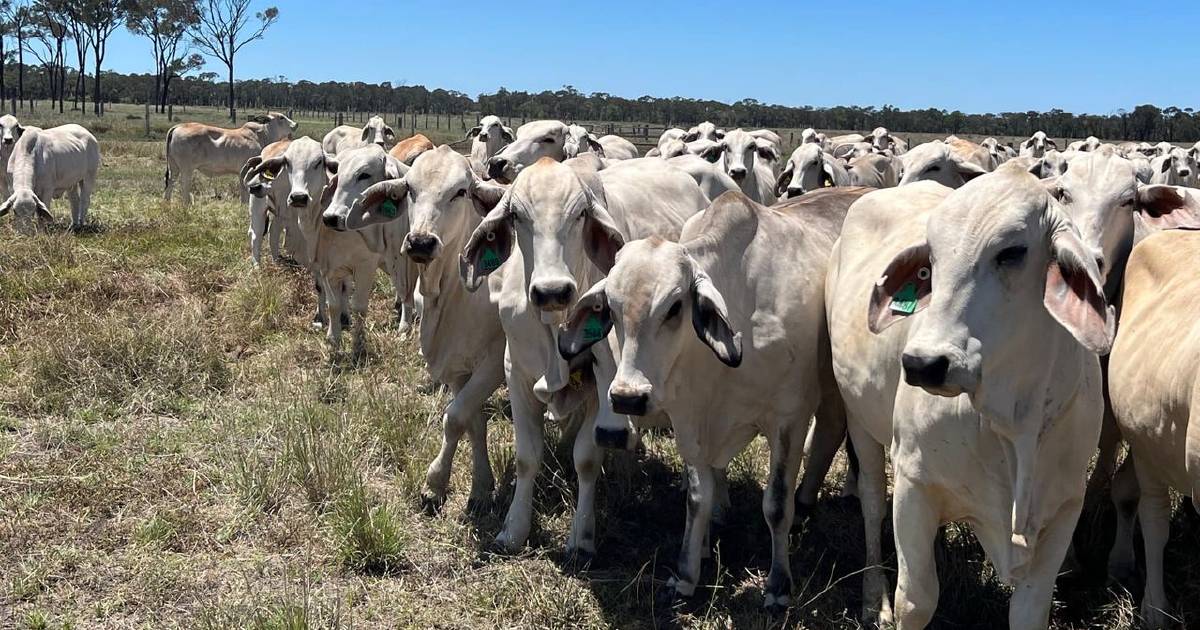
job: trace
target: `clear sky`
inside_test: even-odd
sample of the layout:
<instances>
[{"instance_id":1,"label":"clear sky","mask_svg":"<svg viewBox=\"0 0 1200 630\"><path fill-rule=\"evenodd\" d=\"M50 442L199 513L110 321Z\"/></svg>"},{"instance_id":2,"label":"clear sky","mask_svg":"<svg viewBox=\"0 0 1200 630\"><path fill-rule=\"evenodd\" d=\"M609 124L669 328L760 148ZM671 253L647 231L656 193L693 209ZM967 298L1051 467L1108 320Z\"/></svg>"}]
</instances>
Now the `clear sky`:
<instances>
[{"instance_id":1,"label":"clear sky","mask_svg":"<svg viewBox=\"0 0 1200 630\"><path fill-rule=\"evenodd\" d=\"M1127 0L1006 2L985 0L729 1L695 0L495 1L275 0L281 18L262 40L243 49L236 72L239 79L282 75L289 79L386 82L460 90L473 96L499 88L538 91L569 84L586 93L605 92L632 98L644 95L708 98L729 102L745 98L786 105L892 105L906 109L936 107L973 113L1057 109L1103 114L1149 101L1160 106L1200 106L1195 30L1200 21L1200 4ZM149 72L149 43L122 30L111 42L106 68L125 72ZM219 62L210 61L206 69L225 73Z\"/></svg>"}]
</instances>

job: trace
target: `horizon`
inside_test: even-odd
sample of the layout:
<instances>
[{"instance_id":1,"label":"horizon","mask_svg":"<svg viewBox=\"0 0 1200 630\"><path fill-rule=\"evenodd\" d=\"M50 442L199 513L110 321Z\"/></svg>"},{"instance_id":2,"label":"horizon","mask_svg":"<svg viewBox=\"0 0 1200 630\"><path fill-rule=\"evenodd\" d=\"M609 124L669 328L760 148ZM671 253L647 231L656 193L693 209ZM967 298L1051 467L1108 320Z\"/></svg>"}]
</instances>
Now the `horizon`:
<instances>
[{"instance_id":1,"label":"horizon","mask_svg":"<svg viewBox=\"0 0 1200 630\"><path fill-rule=\"evenodd\" d=\"M373 24L402 24L407 49L421 52L418 65L380 63L375 44L345 45L328 33L329 12L312 0L252 3L254 11L277 5L281 16L261 40L247 45L236 58L235 80L285 77L288 81L392 83L458 91L474 97L504 89L537 93L570 85L586 94L601 92L627 98L676 97L732 103L745 99L789 107L890 106L905 110L932 108L969 114L1061 110L1077 114L1107 115L1145 103L1185 108L1200 100L1200 87L1176 79L1189 73L1191 62L1161 31L1161 24L1176 25L1200 17L1200 8L1187 5L1137 6L1104 0L1083 11L1069 7L1039 7L1037 16L998 6L971 7L967 16L949 2L903 3L878 7L795 7L776 0L753 3L751 9L732 14L700 10L722 6L711 0L690 3L668 0L650 6L615 0L605 14L537 0L506 11L471 0L449 15L444 7L388 4L385 0L365 0L357 5ZM127 73L152 73L148 41L121 28L113 35L103 69ZM761 16L782 15L768 23L778 24L803 10L813 18L797 36L765 35L780 41L761 45ZM505 33L481 45L486 57L471 49L462 33L490 33L489 29ZM225 66L210 58L202 70L225 80ZM1073 60L1085 64L1066 73L1029 69L1061 67ZM819 51L812 63L797 63L813 50ZM1138 78L1134 81L1114 81L1123 71ZM334 43L296 47L297 40ZM885 44L873 43L879 31L888 33ZM989 26L962 28L964 19ZM383 48L402 61L410 56ZM1014 37L1013 46L1003 46L1005 37ZM497 71L497 59L510 68ZM1070 31L1053 27L1070 22ZM982 80L992 89L977 90Z\"/></svg>"}]
</instances>

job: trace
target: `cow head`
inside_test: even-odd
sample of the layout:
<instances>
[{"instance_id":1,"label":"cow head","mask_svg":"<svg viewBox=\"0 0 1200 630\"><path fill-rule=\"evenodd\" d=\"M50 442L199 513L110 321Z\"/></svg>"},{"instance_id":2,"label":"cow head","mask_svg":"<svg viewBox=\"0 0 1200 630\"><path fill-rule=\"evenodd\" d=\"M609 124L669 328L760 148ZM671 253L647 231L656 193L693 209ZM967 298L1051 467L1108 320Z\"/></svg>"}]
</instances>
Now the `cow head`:
<instances>
[{"instance_id":1,"label":"cow head","mask_svg":"<svg viewBox=\"0 0 1200 630\"><path fill-rule=\"evenodd\" d=\"M269 144L285 138L291 138L299 123L294 122L284 114L276 112L269 112L266 116L267 120L264 124L266 141L262 144Z\"/></svg>"},{"instance_id":2,"label":"cow head","mask_svg":"<svg viewBox=\"0 0 1200 630\"><path fill-rule=\"evenodd\" d=\"M718 142L723 139L726 133L723 129L718 129L712 122L705 121L696 126L690 128L683 137L684 142L689 143L698 140L706 140L712 142Z\"/></svg>"},{"instance_id":3,"label":"cow head","mask_svg":"<svg viewBox=\"0 0 1200 630\"><path fill-rule=\"evenodd\" d=\"M1020 155L1035 158L1041 158L1047 153L1048 149L1057 150L1057 145L1052 139L1048 139L1044 131L1037 131L1028 139L1021 143Z\"/></svg>"},{"instance_id":4,"label":"cow head","mask_svg":"<svg viewBox=\"0 0 1200 630\"><path fill-rule=\"evenodd\" d=\"M701 156L712 161L722 158L725 172L733 179L740 184L744 181L759 159L769 162L778 161L778 151L775 143L768 139L753 135L739 128L725 134L722 140L706 149Z\"/></svg>"},{"instance_id":5,"label":"cow head","mask_svg":"<svg viewBox=\"0 0 1200 630\"><path fill-rule=\"evenodd\" d=\"M817 143L806 143L799 146L791 155L777 180L776 195L789 198L798 196L810 191L838 185L837 167L833 161L829 159Z\"/></svg>"},{"instance_id":6,"label":"cow head","mask_svg":"<svg viewBox=\"0 0 1200 630\"><path fill-rule=\"evenodd\" d=\"M54 218L50 214L46 205L31 189L26 188L15 191L0 207L0 218L11 212L14 217L14 222L20 232L27 233L32 232L35 222L45 225L51 222Z\"/></svg>"},{"instance_id":7,"label":"cow head","mask_svg":"<svg viewBox=\"0 0 1200 630\"><path fill-rule=\"evenodd\" d=\"M579 285L573 269L580 269L584 256L605 273L612 267L616 253L624 243L624 238L592 186L588 186L572 168L545 157L520 174L509 191L475 230L463 251L461 264L464 282L469 290L475 290L485 276L500 266L512 254L514 243L519 245L530 303L542 312L562 311L574 303Z\"/></svg>"},{"instance_id":8,"label":"cow head","mask_svg":"<svg viewBox=\"0 0 1200 630\"><path fill-rule=\"evenodd\" d=\"M21 136L24 130L15 116L11 115L0 116L0 148L5 149L11 149L12 147Z\"/></svg>"},{"instance_id":9,"label":"cow head","mask_svg":"<svg viewBox=\"0 0 1200 630\"><path fill-rule=\"evenodd\" d=\"M440 258L447 244L460 248L464 238L472 232L482 217L498 204L505 191L505 187L479 180L470 167L469 161L445 144L419 156L404 177L388 180L372 185L364 191L360 201L351 208L344 227L355 230L406 218L411 226L401 246L401 252L419 264L427 265Z\"/></svg>"},{"instance_id":10,"label":"cow head","mask_svg":"<svg viewBox=\"0 0 1200 630\"><path fill-rule=\"evenodd\" d=\"M485 147L482 158L485 162L498 153L501 149L516 140L515 135L512 130L504 125L499 117L494 115L489 115L482 118L478 124L468 131L467 138L475 138L475 143L481 144Z\"/></svg>"},{"instance_id":11,"label":"cow head","mask_svg":"<svg viewBox=\"0 0 1200 630\"><path fill-rule=\"evenodd\" d=\"M918 181L935 181L951 188L958 188L968 181L986 173L985 169L978 165L965 159L948 145L942 142L929 142L917 146L900 157L903 167L903 175L900 186Z\"/></svg>"},{"instance_id":12,"label":"cow head","mask_svg":"<svg viewBox=\"0 0 1200 630\"><path fill-rule=\"evenodd\" d=\"M527 123L516 130L516 139L487 160L487 173L489 177L503 183L511 183L523 169L543 158L561 161L568 157L565 147L568 140L568 126L559 121L541 120Z\"/></svg>"},{"instance_id":13,"label":"cow head","mask_svg":"<svg viewBox=\"0 0 1200 630\"><path fill-rule=\"evenodd\" d=\"M873 333L924 308L924 316L915 323L901 357L905 381L932 394L951 397L966 393L979 412L992 412L987 395L990 389L1006 389L1006 383L982 380L1013 372L1013 367L1027 361L1030 348L1045 347L1045 338L1031 338L1057 323L1088 351L1103 355L1111 346L1115 324L1112 309L1105 303L1100 272L1069 216L1034 177L1020 168L1007 168L969 183L949 195L929 215L926 241L904 250L889 264L876 284L869 306L868 321Z\"/></svg>"},{"instance_id":14,"label":"cow head","mask_svg":"<svg viewBox=\"0 0 1200 630\"><path fill-rule=\"evenodd\" d=\"M593 286L572 309L559 335L559 352L568 361L614 330L620 351L620 361L608 395L613 411L620 414L644 415L674 399L679 382L680 355L689 344L704 343L719 361L730 367L738 367L742 359L741 334L732 328L725 300L711 279L681 245L654 237L629 243L623 248L607 278Z\"/></svg>"},{"instance_id":15,"label":"cow head","mask_svg":"<svg viewBox=\"0 0 1200 630\"><path fill-rule=\"evenodd\" d=\"M1196 165L1187 152L1180 148L1172 146L1171 149L1165 151L1151 161L1151 183L1158 184L1189 186L1193 182L1195 173Z\"/></svg>"},{"instance_id":16,"label":"cow head","mask_svg":"<svg viewBox=\"0 0 1200 630\"><path fill-rule=\"evenodd\" d=\"M336 175L330 179L321 196L322 220L327 227L337 230L346 230L348 218L355 206L363 202L364 193L372 186L383 181L402 178L409 168L377 145L372 144L340 153L337 158Z\"/></svg>"},{"instance_id":17,"label":"cow head","mask_svg":"<svg viewBox=\"0 0 1200 630\"><path fill-rule=\"evenodd\" d=\"M878 127L874 129L869 137L872 147L875 151L882 152L890 150L895 142L889 131L884 127Z\"/></svg>"},{"instance_id":18,"label":"cow head","mask_svg":"<svg viewBox=\"0 0 1200 630\"><path fill-rule=\"evenodd\" d=\"M376 144L386 149L391 145L395 144L396 138L395 134L391 127L387 125L383 118L379 116L371 116L362 131L360 141L364 144Z\"/></svg>"},{"instance_id":19,"label":"cow head","mask_svg":"<svg viewBox=\"0 0 1200 630\"><path fill-rule=\"evenodd\" d=\"M572 124L568 126L567 137L564 146L564 152L567 158L573 158L578 156L583 153L591 152L601 157L605 157L604 150L597 137L582 126Z\"/></svg>"}]
</instances>

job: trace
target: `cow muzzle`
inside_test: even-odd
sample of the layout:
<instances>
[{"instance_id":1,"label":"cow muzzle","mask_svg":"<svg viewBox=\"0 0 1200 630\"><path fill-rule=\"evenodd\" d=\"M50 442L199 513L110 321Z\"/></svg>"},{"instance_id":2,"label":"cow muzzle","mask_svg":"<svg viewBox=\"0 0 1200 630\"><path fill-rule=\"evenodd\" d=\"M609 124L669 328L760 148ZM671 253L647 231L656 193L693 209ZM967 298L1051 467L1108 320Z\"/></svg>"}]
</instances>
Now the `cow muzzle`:
<instances>
[{"instance_id":1,"label":"cow muzzle","mask_svg":"<svg viewBox=\"0 0 1200 630\"><path fill-rule=\"evenodd\" d=\"M804 189L800 187L794 187L788 186L786 193L786 198L792 198L799 197L805 193Z\"/></svg>"},{"instance_id":2,"label":"cow muzzle","mask_svg":"<svg viewBox=\"0 0 1200 630\"><path fill-rule=\"evenodd\" d=\"M503 158L498 156L494 156L488 160L488 164L487 173L490 178L504 184L508 184L512 182L509 177L510 173L511 165L507 158Z\"/></svg>"},{"instance_id":3,"label":"cow muzzle","mask_svg":"<svg viewBox=\"0 0 1200 630\"><path fill-rule=\"evenodd\" d=\"M917 349L906 349L901 358L901 362L905 382L912 386L921 388L930 394L947 397L954 397L964 393L974 392L978 383L976 372L968 367L968 362L962 352L951 349L928 351Z\"/></svg>"},{"instance_id":4,"label":"cow muzzle","mask_svg":"<svg viewBox=\"0 0 1200 630\"><path fill-rule=\"evenodd\" d=\"M402 253L418 264L427 264L436 259L442 249L442 243L436 235L424 232L410 232L405 238L401 248Z\"/></svg>"},{"instance_id":5,"label":"cow muzzle","mask_svg":"<svg viewBox=\"0 0 1200 630\"><path fill-rule=\"evenodd\" d=\"M8 146L14 144L14 138L10 137L4 137L2 141L4 146Z\"/></svg>"},{"instance_id":6,"label":"cow muzzle","mask_svg":"<svg viewBox=\"0 0 1200 630\"><path fill-rule=\"evenodd\" d=\"M330 212L326 212L322 214L322 223L328 228L338 231L345 231L346 227L346 221L345 217L339 214Z\"/></svg>"},{"instance_id":7,"label":"cow muzzle","mask_svg":"<svg viewBox=\"0 0 1200 630\"><path fill-rule=\"evenodd\" d=\"M295 208L303 208L307 206L311 199L309 194L305 192L293 192L288 195L288 206Z\"/></svg>"},{"instance_id":8,"label":"cow muzzle","mask_svg":"<svg viewBox=\"0 0 1200 630\"><path fill-rule=\"evenodd\" d=\"M537 309L544 311L559 311L564 310L572 304L576 290L574 282L569 280L548 281L534 282L530 290L530 300Z\"/></svg>"},{"instance_id":9,"label":"cow muzzle","mask_svg":"<svg viewBox=\"0 0 1200 630\"><path fill-rule=\"evenodd\" d=\"M745 168L740 167L730 168L729 176L737 182L740 182L745 179L747 172Z\"/></svg>"}]
</instances>

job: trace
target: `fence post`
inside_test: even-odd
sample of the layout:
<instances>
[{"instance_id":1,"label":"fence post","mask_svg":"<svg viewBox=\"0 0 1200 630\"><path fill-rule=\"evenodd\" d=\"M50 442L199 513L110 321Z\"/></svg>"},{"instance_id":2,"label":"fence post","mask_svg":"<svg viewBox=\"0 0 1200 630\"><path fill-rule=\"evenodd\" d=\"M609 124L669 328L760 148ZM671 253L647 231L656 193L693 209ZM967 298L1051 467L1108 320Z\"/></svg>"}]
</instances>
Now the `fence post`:
<instances>
[{"instance_id":1,"label":"fence post","mask_svg":"<svg viewBox=\"0 0 1200 630\"><path fill-rule=\"evenodd\" d=\"M169 104L168 105L167 113L168 121L170 122L174 122L173 111L173 103Z\"/></svg>"},{"instance_id":2,"label":"fence post","mask_svg":"<svg viewBox=\"0 0 1200 630\"><path fill-rule=\"evenodd\" d=\"M145 136L149 139L151 130L150 119L150 102L148 98L144 105L144 126Z\"/></svg>"},{"instance_id":3,"label":"fence post","mask_svg":"<svg viewBox=\"0 0 1200 630\"><path fill-rule=\"evenodd\" d=\"M17 98L14 96L15 97L11 97L11 109L12 115L16 116L17 110Z\"/></svg>"},{"instance_id":4,"label":"fence post","mask_svg":"<svg viewBox=\"0 0 1200 630\"><path fill-rule=\"evenodd\" d=\"M336 121L338 126L341 126L343 123L343 116L342 112L338 112Z\"/></svg>"}]
</instances>

